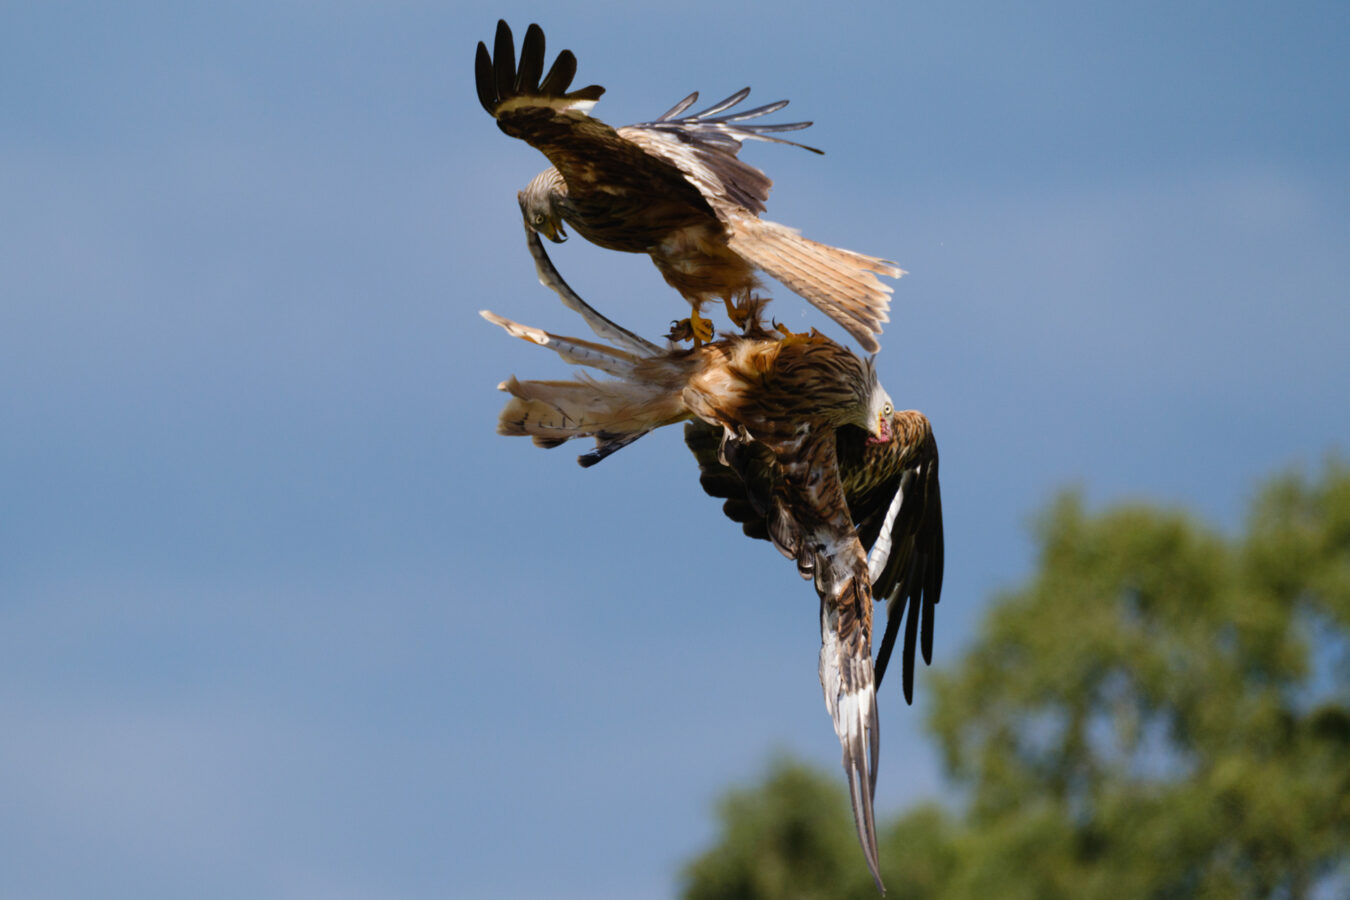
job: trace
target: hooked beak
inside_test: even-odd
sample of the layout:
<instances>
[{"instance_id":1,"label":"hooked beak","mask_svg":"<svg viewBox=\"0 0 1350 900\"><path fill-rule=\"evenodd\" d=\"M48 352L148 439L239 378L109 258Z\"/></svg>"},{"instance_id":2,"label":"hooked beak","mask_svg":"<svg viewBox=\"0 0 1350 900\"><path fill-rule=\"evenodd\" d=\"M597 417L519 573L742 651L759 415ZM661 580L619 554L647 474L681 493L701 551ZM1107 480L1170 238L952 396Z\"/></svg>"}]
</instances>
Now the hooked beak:
<instances>
[{"instance_id":1,"label":"hooked beak","mask_svg":"<svg viewBox=\"0 0 1350 900\"><path fill-rule=\"evenodd\" d=\"M889 442L892 437L892 431L890 421L884 416L878 415L875 429L867 440L867 444L884 444Z\"/></svg>"},{"instance_id":2,"label":"hooked beak","mask_svg":"<svg viewBox=\"0 0 1350 900\"><path fill-rule=\"evenodd\" d=\"M567 236L560 221L556 225L551 221L547 221L535 230L541 234L552 242L557 243L562 243L567 240Z\"/></svg>"}]
</instances>

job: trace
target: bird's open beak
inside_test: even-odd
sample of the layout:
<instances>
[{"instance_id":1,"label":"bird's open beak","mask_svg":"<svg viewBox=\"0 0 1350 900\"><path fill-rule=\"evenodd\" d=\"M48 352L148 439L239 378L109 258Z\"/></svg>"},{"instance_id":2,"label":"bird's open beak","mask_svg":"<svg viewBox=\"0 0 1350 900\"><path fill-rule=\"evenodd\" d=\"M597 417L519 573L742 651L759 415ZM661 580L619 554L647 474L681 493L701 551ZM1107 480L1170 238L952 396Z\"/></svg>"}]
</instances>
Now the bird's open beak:
<instances>
[{"instance_id":1,"label":"bird's open beak","mask_svg":"<svg viewBox=\"0 0 1350 900\"><path fill-rule=\"evenodd\" d=\"M877 422L877 427L867 441L870 444L884 444L889 442L892 437L892 429L889 421L885 416L878 415Z\"/></svg>"}]
</instances>

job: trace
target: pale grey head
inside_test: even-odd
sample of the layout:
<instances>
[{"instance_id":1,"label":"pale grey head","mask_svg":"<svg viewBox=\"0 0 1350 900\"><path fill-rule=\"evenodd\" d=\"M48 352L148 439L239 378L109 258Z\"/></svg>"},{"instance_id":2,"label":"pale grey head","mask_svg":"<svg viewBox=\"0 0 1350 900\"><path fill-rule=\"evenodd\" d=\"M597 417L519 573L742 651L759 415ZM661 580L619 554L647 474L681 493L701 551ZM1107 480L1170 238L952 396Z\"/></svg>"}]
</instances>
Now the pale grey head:
<instances>
[{"instance_id":1,"label":"pale grey head","mask_svg":"<svg viewBox=\"0 0 1350 900\"><path fill-rule=\"evenodd\" d=\"M557 168L549 168L532 179L525 189L518 193L519 204L527 227L556 243L560 243L566 240L559 200L565 195L566 186Z\"/></svg>"},{"instance_id":2,"label":"pale grey head","mask_svg":"<svg viewBox=\"0 0 1350 900\"><path fill-rule=\"evenodd\" d=\"M865 362L865 367L868 390L864 422L858 423L869 431L868 443L885 443L891 440L892 434L891 424L894 411L894 405L888 393L881 385L877 376L875 365L875 357L870 357Z\"/></svg>"}]
</instances>

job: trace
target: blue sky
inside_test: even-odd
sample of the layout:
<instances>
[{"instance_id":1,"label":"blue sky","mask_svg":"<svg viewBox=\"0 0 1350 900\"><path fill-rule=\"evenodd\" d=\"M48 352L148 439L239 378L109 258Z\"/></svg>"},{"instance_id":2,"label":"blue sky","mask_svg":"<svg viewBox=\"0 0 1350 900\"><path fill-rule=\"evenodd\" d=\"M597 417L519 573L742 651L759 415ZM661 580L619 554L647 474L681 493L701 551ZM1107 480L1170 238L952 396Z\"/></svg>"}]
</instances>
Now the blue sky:
<instances>
[{"instance_id":1,"label":"blue sky","mask_svg":"<svg viewBox=\"0 0 1350 900\"><path fill-rule=\"evenodd\" d=\"M745 540L700 491L677 429L651 436L593 469L493 432L502 377L564 377L562 364L478 319L479 308L570 334L581 324L534 281L513 198L544 160L498 131L474 98L471 54L499 18L543 24L551 48L577 52L580 82L608 86L596 113L615 125L652 117L694 88L713 101L748 83L762 102L788 96L825 157L762 144L744 151L777 181L768 216L828 242L897 259L911 274L899 282L878 368L894 398L931 416L942 448L948 558L935 655L955 660L992 594L1032 566L1026 524L1055 488L1079 484L1095 504L1136 497L1183 505L1236 528L1256 478L1350 448L1350 294L1344 265L1350 242L1350 8L1341 3L943 4L678 4L9 4L0 19L0 543L1 895L32 897L668 897L680 864L712 838L714 798L783 750L836 770L839 754L816 682L816 597L770 546ZM553 258L580 293L625 326L654 337L685 308L648 263L570 241ZM884 691L879 807L887 815L944 789L920 726L928 690L921 674L915 708ZM795 328L826 324L806 303L779 289L772 313Z\"/></svg>"}]
</instances>

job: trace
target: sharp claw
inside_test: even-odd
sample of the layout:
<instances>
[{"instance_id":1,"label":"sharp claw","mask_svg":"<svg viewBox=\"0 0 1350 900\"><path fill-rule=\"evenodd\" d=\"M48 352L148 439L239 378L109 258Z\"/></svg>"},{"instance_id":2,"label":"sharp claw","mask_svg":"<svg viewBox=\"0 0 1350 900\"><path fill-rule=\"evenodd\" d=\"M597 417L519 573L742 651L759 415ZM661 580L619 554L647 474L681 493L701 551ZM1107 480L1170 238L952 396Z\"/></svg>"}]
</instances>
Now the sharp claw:
<instances>
[{"instance_id":1,"label":"sharp claw","mask_svg":"<svg viewBox=\"0 0 1350 900\"><path fill-rule=\"evenodd\" d=\"M752 296L748 296L743 300L737 303L729 297L724 298L724 303L729 317L733 323L744 332L748 332L754 328L759 328L759 312L764 302L763 300Z\"/></svg>"},{"instance_id":2,"label":"sharp claw","mask_svg":"<svg viewBox=\"0 0 1350 900\"><path fill-rule=\"evenodd\" d=\"M691 340L695 348L712 341L714 336L714 331L711 321L701 316L695 309L689 318L671 322L672 326L667 336L671 341L680 342L687 340Z\"/></svg>"},{"instance_id":3,"label":"sharp claw","mask_svg":"<svg viewBox=\"0 0 1350 900\"><path fill-rule=\"evenodd\" d=\"M667 338L674 342L681 342L687 340L691 337L688 320L672 320L670 329L667 334Z\"/></svg>"},{"instance_id":4,"label":"sharp claw","mask_svg":"<svg viewBox=\"0 0 1350 900\"><path fill-rule=\"evenodd\" d=\"M695 310L691 316L691 326L694 332L695 345L711 342L713 338L713 327L711 321L704 318Z\"/></svg>"}]
</instances>

